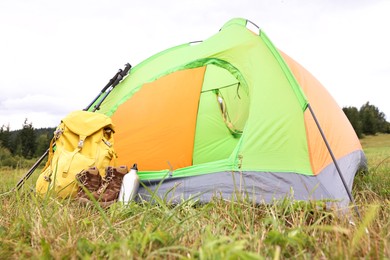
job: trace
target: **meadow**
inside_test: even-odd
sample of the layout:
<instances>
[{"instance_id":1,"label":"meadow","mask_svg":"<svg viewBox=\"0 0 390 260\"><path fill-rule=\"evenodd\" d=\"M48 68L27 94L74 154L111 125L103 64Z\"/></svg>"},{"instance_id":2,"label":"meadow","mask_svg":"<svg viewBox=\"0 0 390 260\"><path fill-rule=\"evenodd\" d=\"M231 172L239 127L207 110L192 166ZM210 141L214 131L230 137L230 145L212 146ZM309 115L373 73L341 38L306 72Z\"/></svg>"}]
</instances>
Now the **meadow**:
<instances>
[{"instance_id":1,"label":"meadow","mask_svg":"<svg viewBox=\"0 0 390 260\"><path fill-rule=\"evenodd\" d=\"M361 141L368 160L368 171L356 174L353 190L355 201L361 215L361 220L356 216L352 208L349 215L343 215L325 209L322 202L317 201L301 202L286 199L271 205L256 205L245 199L228 202L217 198L206 204L200 204L193 200L183 201L179 204L173 205L159 198L155 198L155 203L144 202L132 203L126 206L116 204L105 210L96 205L83 206L72 200L40 199L34 194L33 190L39 170L28 180L19 192L9 192L28 169L21 168L15 169L0 168L0 259L206 259L386 259L390 259L390 135L365 136Z\"/></svg>"}]
</instances>

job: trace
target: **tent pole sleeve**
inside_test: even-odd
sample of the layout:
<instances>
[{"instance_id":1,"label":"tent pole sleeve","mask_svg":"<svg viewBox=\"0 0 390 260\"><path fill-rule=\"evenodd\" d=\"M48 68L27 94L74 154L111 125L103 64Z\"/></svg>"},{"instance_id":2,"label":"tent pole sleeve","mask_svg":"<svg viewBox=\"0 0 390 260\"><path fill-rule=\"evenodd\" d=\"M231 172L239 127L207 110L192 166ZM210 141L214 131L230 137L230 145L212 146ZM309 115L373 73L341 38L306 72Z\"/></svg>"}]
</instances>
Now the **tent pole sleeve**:
<instances>
[{"instance_id":1,"label":"tent pole sleeve","mask_svg":"<svg viewBox=\"0 0 390 260\"><path fill-rule=\"evenodd\" d=\"M350 191L349 190L347 185L340 168L335 157L333 152L330 146L316 116L309 102L308 104L308 108L314 120L319 131L326 146L335 166L339 176L340 176L341 180L350 200L353 203L355 211L361 221L361 216L356 204Z\"/></svg>"}]
</instances>

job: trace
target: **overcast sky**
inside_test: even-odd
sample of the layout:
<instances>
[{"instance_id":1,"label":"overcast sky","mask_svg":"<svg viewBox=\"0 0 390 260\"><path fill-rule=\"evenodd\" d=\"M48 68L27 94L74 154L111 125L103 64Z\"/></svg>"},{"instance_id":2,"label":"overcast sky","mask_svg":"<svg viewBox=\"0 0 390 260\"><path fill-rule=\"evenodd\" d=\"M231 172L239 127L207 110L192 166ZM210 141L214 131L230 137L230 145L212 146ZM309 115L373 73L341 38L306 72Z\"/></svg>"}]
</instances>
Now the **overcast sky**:
<instances>
[{"instance_id":1,"label":"overcast sky","mask_svg":"<svg viewBox=\"0 0 390 260\"><path fill-rule=\"evenodd\" d=\"M358 108L368 101L379 108L390 120L390 65L389 61L390 55L390 0L242 0L238 1L204 0L127 1L123 0L0 0L0 125L10 125L11 130L20 129L26 117L35 128L56 126L65 115L74 110L84 109L113 75L128 62L134 66L143 60L167 48L188 42L206 39L216 33L231 18L240 17L249 19L260 27L277 47L296 60L314 75L329 91L341 107L354 106Z\"/></svg>"}]
</instances>

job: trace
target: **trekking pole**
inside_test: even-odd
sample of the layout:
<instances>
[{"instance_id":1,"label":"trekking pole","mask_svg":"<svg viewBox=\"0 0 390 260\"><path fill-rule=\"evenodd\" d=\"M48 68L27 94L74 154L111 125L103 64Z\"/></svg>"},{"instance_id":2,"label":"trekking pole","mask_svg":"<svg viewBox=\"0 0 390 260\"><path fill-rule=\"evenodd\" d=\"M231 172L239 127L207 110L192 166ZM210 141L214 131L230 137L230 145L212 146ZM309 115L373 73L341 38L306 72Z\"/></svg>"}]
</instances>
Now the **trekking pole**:
<instances>
[{"instance_id":1,"label":"trekking pole","mask_svg":"<svg viewBox=\"0 0 390 260\"><path fill-rule=\"evenodd\" d=\"M120 83L123 78L127 75L131 68L131 66L128 62L125 66L124 70L120 69L101 91L91 103L84 109L82 110L87 111L93 106L93 108L91 112L95 112L95 111L100 109L100 106L106 98L114 88L114 87ZM34 164L24 176L22 177L11 191L19 190L34 172L36 169L49 153L50 148L45 151L45 152ZM97 101L99 102L95 105L94 105ZM53 146L55 145L54 143Z\"/></svg>"},{"instance_id":2,"label":"trekking pole","mask_svg":"<svg viewBox=\"0 0 390 260\"><path fill-rule=\"evenodd\" d=\"M125 66L124 70L120 69L119 70L114 76L101 91L95 98L84 110L84 111L88 111L100 97L104 94L104 95L100 100L94 107L95 108L91 111L94 112L97 110L99 110L100 106L105 99L112 90L128 73L131 68L131 66L128 62Z\"/></svg>"}]
</instances>

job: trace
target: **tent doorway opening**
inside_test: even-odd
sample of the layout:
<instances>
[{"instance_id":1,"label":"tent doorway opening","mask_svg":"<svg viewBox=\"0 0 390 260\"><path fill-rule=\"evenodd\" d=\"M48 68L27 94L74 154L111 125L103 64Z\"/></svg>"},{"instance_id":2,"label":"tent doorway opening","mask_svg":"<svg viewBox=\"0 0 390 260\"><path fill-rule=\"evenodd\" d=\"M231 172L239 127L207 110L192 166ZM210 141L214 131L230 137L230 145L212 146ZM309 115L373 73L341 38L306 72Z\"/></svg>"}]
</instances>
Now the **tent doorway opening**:
<instances>
[{"instance_id":1,"label":"tent doorway opening","mask_svg":"<svg viewBox=\"0 0 390 260\"><path fill-rule=\"evenodd\" d=\"M243 132L249 113L249 92L240 81L227 70L221 67L212 64L208 64L206 69L199 101L194 147L193 164L197 164L224 159L228 158L236 146Z\"/></svg>"}]
</instances>

